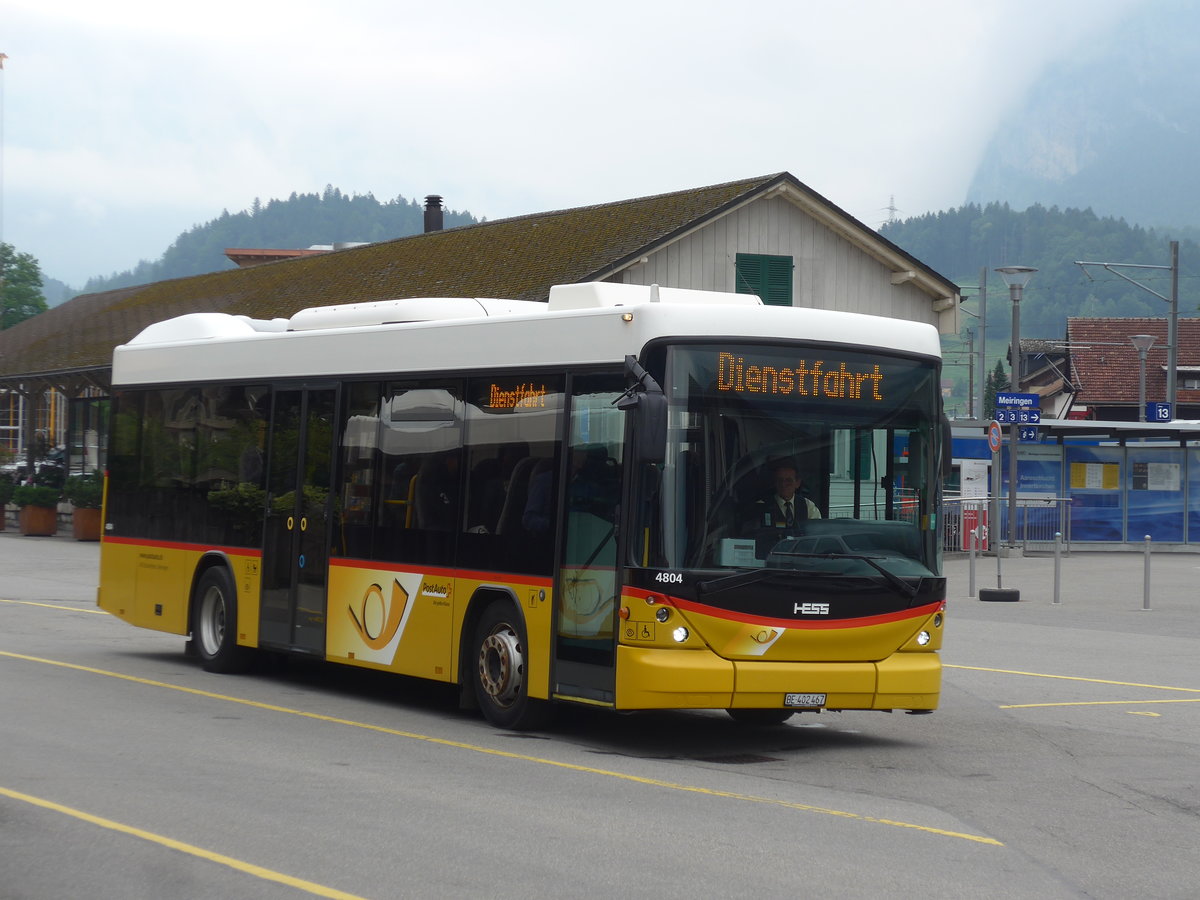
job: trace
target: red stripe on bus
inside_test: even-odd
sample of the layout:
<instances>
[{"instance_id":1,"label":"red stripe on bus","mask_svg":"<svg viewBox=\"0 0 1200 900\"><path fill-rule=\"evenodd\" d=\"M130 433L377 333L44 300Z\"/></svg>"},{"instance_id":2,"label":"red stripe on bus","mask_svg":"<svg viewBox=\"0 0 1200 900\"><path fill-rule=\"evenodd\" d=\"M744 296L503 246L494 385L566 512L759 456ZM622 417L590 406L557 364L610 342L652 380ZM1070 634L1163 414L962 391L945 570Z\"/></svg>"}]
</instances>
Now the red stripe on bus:
<instances>
[{"instance_id":1,"label":"red stripe on bus","mask_svg":"<svg viewBox=\"0 0 1200 900\"><path fill-rule=\"evenodd\" d=\"M262 550L255 548L251 548L213 545L110 536L103 536L103 543L124 545L128 546L196 552L220 552L230 555L257 558L262 558Z\"/></svg>"}]
</instances>

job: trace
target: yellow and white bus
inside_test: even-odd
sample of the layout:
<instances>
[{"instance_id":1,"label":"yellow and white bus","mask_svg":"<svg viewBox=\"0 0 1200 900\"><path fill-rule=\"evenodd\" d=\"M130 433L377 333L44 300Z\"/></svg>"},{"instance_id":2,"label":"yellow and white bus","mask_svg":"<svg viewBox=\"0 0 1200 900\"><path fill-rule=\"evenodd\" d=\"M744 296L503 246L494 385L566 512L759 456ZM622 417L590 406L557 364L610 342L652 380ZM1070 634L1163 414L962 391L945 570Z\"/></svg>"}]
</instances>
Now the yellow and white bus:
<instances>
[{"instance_id":1,"label":"yellow and white bus","mask_svg":"<svg viewBox=\"0 0 1200 900\"><path fill-rule=\"evenodd\" d=\"M133 625L190 636L189 648L211 672L242 670L256 650L297 654L455 684L499 728L533 727L555 702L620 709L726 709L737 720L770 725L800 710L933 710L939 702L945 593L937 528L942 442L939 338L929 325L849 313L764 306L755 296L605 283L554 286L546 303L468 298L426 298L308 309L282 321L197 313L154 324L115 351L99 606ZM771 512L772 471L781 466L805 486L786 521Z\"/></svg>"}]
</instances>

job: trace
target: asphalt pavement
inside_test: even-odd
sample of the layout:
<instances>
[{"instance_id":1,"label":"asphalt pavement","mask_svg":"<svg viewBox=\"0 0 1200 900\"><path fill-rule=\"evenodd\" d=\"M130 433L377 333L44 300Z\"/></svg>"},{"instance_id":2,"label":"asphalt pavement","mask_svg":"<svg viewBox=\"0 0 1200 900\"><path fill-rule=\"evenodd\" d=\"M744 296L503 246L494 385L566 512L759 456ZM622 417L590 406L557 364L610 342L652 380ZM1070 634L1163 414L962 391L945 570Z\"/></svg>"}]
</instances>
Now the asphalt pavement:
<instances>
[{"instance_id":1,"label":"asphalt pavement","mask_svg":"<svg viewBox=\"0 0 1200 900\"><path fill-rule=\"evenodd\" d=\"M1134 551L1072 551L1056 560L1051 553L1012 558L976 557L972 579L972 563L968 555L948 555L943 566L948 579L948 604L953 615L1000 617L1011 624L1054 625L1111 631L1118 634L1132 632L1180 637L1200 635L1200 554L1174 552L1150 553ZM998 601L990 598L1007 596L1015 590L1017 601Z\"/></svg>"},{"instance_id":2,"label":"asphalt pavement","mask_svg":"<svg viewBox=\"0 0 1200 900\"><path fill-rule=\"evenodd\" d=\"M94 603L97 595L99 560L99 543L75 541L71 535L69 526L60 526L59 534L52 537L23 536L10 524L0 534L0 598L34 601L82 601Z\"/></svg>"}]
</instances>

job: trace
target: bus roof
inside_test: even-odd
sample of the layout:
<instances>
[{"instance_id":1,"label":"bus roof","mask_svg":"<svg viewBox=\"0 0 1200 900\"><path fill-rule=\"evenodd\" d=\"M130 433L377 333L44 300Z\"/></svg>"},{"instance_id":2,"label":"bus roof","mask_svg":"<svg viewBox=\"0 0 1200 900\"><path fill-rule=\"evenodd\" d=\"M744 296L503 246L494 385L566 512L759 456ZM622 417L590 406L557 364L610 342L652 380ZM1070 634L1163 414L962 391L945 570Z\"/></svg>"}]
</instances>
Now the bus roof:
<instances>
[{"instance_id":1,"label":"bus roof","mask_svg":"<svg viewBox=\"0 0 1200 900\"><path fill-rule=\"evenodd\" d=\"M195 313L153 324L113 352L113 385L303 377L326 377L546 365L617 363L659 337L737 341L764 339L805 340L898 351L933 357L940 356L939 338L933 325L853 313L802 308L765 306L753 295L606 283L586 283L552 287L548 303L487 298L416 298L305 309L288 319L258 320L219 313Z\"/></svg>"}]
</instances>

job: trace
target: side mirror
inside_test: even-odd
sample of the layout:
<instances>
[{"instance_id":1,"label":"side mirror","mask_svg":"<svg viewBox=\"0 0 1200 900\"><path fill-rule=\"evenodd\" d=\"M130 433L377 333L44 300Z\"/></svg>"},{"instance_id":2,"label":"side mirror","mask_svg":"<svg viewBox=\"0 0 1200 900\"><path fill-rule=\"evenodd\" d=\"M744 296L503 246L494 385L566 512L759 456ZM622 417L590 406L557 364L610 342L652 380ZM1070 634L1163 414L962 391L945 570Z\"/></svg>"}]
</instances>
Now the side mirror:
<instances>
[{"instance_id":1,"label":"side mirror","mask_svg":"<svg viewBox=\"0 0 1200 900\"><path fill-rule=\"evenodd\" d=\"M660 392L656 393L646 392L638 395L634 421L635 449L638 458L644 463L659 464L665 460L665 450L667 426L667 404L665 396Z\"/></svg>"},{"instance_id":2,"label":"side mirror","mask_svg":"<svg viewBox=\"0 0 1200 900\"><path fill-rule=\"evenodd\" d=\"M617 408L633 416L632 422L633 450L637 459L644 463L658 464L664 462L667 426L667 400L659 384L640 364L634 356L630 355L626 357L626 370L636 380L616 402Z\"/></svg>"}]
</instances>

